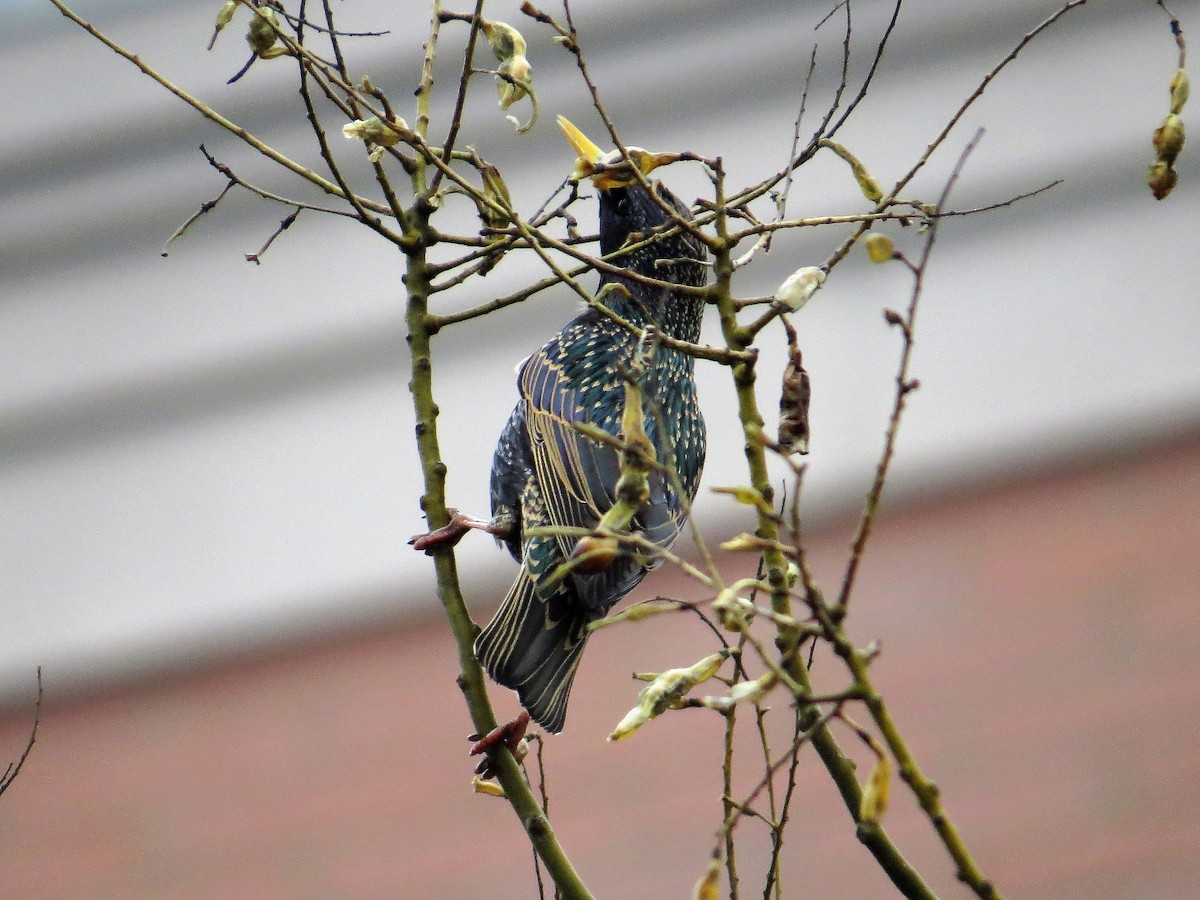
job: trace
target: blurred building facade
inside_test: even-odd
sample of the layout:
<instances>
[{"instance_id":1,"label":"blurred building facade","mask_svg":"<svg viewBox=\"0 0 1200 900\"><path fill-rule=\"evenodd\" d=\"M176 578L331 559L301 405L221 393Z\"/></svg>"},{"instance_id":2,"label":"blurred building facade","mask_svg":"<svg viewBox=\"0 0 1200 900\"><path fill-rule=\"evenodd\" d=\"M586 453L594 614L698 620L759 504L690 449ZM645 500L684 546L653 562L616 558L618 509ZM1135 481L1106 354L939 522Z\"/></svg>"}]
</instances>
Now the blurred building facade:
<instances>
[{"instance_id":1,"label":"blurred building facade","mask_svg":"<svg viewBox=\"0 0 1200 900\"><path fill-rule=\"evenodd\" d=\"M6 747L19 747L35 665L46 669L45 731L23 778L0 802L0 831L31 868L10 870L6 896L85 896L89 878L111 896L228 896L221 885L245 880L255 896L391 896L396 879L430 886L414 896L465 896L487 886L411 869L432 834L473 841L450 820L494 815L497 846L479 850L500 871L512 861L511 822L424 771L429 744L456 761L466 717L429 712L458 703L427 562L403 545L421 526L412 466L399 254L344 222L304 213L255 266L248 262L288 210L234 191L160 256L166 237L225 185L196 148L200 143L244 177L284 194L312 197L39 2L0 5L0 107L0 404L0 698ZM917 694L910 720L930 738L931 772L957 771L968 833L980 828L992 862L1030 896L1180 897L1190 869L1175 855L1186 828L1158 775L1193 784L1196 685L1195 666L1177 662L1196 633L1195 436L1200 428L1200 259L1185 246L1198 195L1185 169L1175 196L1156 204L1142 182L1176 56L1164 16L1152 5L1112 4L1071 13L994 82L912 193L932 200L974 129L987 128L953 198L960 210L995 203L1064 177L1056 189L991 213L946 221L921 304L913 397L888 498L898 510L878 551L861 638L883 637L898 696ZM806 122L813 123L841 65L837 20L811 31L820 14L775 2L642 4L623 0L574 10L593 72L630 143L723 156L734 181L758 180L786 160L812 42L821 42ZM898 346L880 311L907 302L906 274L857 259L846 261L797 319L815 389L806 511L830 561L870 480L886 420ZM1028 3L906 6L873 90L841 137L885 183L906 170L982 75L1056 4ZM235 25L206 53L215 7L107 0L77 8L164 73L276 146L316 165L286 61L258 63L238 85L224 85L247 53ZM511 368L576 308L561 290L438 336L437 381L454 505L483 513L491 446L515 397ZM480 83L463 138L501 166L521 209L533 210L570 169L570 153L547 121L556 112L598 132L571 58L527 27L545 123L517 136ZM392 29L351 45L359 69L396 97L408 96L418 77L426 15L343 3L346 30ZM601 676L631 668L614 638L591 664L612 693L559 751L581 793L648 761L597 745L629 686ZM804 170L789 198L793 215L858 212L864 205L844 167L831 158ZM821 262L844 232L817 230L779 242L740 282L745 296L768 294L796 266ZM700 372L712 437L709 483L736 478L740 437L719 425L733 398L722 371ZM507 558L483 539L463 542L461 557L470 596L493 599L511 572ZM512 261L445 303L465 308L541 275L534 261ZM683 894L704 851L702 827L668 850L667 880L644 896ZM870 1L854 5L855 71L860 78L891 7ZM1075 822L1058 862L1026 863L1056 813ZM361 756L394 775L394 795L332 775ZM637 853L567 819L597 861ZM438 109L451 94L460 33L446 26ZM65 845L96 847L75 881L56 856ZM663 175L683 197L705 193L697 173L670 168ZM328 836L360 820L361 853L339 850ZM737 525L712 498L699 509L716 533ZM763 372L783 370L781 339L764 347ZM1161 828L1120 845L1162 803ZM1051 750L1078 718L1090 741ZM660 796L663 830L690 813ZM881 888L867 882L813 894L858 897ZM261 785L262 795L221 789L228 778ZM636 894L636 883L611 873L610 893ZM896 228L896 242L911 250L920 238ZM859 860L852 840L829 858ZM77 778L84 802L58 795ZM1113 873L1137 870L1142 892ZM488 14L517 22L516 5Z\"/></svg>"}]
</instances>

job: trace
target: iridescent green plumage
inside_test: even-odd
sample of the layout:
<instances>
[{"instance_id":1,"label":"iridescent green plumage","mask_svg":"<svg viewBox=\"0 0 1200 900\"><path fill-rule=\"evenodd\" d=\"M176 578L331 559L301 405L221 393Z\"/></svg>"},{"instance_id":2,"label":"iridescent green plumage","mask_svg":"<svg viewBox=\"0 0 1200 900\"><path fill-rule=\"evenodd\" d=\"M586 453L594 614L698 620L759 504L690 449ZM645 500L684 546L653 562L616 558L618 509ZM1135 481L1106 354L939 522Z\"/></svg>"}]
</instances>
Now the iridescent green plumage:
<instances>
[{"instance_id":1,"label":"iridescent green plumage","mask_svg":"<svg viewBox=\"0 0 1200 900\"><path fill-rule=\"evenodd\" d=\"M602 617L658 563L652 557L625 550L599 572L550 577L574 550L575 537L529 535L531 527L551 526L593 529L613 503L620 470L619 453L613 446L588 438L572 425L583 422L619 436L625 399L623 372L630 372L640 337L599 311L589 309L574 319L522 365L518 380L520 399L501 436L493 463L491 487L493 517L515 524L504 541L523 567L497 614L476 640L476 653L494 680L516 690L535 721L554 733L562 728L568 696L590 622ZM673 462L688 502L696 493L705 455L705 432L693 381L694 359L680 351L660 345L640 375L646 431L660 463ZM627 321L691 343L698 340L704 300L621 276L602 272L601 283L620 287L602 291L602 302ZM670 221L668 215L646 189L636 182L600 190L600 244L605 257L623 248L632 236L646 234ZM699 286L705 282L705 247L693 237L681 232L610 260L636 273L675 284ZM649 476L650 497L629 527L663 548L672 544L685 522L685 504L667 474L656 468ZM689 212L668 190L655 183L656 194L686 219Z\"/></svg>"}]
</instances>

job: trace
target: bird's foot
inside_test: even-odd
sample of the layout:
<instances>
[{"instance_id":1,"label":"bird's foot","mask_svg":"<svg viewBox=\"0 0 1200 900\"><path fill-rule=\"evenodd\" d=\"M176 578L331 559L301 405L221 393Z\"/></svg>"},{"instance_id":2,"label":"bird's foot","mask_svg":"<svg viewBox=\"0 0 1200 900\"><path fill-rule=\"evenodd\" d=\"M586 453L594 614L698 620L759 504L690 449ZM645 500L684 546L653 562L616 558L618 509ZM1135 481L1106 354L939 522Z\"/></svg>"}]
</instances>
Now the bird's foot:
<instances>
[{"instance_id":1,"label":"bird's foot","mask_svg":"<svg viewBox=\"0 0 1200 900\"><path fill-rule=\"evenodd\" d=\"M473 742L470 752L471 756L485 754L502 744L508 747L517 762L521 762L528 751L525 735L530 721L530 714L523 710L513 720L498 726L482 738L477 734L470 735L468 739ZM493 776L490 757L486 755L476 768L476 774L485 779Z\"/></svg>"},{"instance_id":2,"label":"bird's foot","mask_svg":"<svg viewBox=\"0 0 1200 900\"><path fill-rule=\"evenodd\" d=\"M412 537L408 543L415 549L429 554L439 547L456 545L471 529L483 530L504 539L509 532L504 524L498 524L496 520L484 520L463 514L450 508L451 519L447 525L429 532Z\"/></svg>"}]
</instances>

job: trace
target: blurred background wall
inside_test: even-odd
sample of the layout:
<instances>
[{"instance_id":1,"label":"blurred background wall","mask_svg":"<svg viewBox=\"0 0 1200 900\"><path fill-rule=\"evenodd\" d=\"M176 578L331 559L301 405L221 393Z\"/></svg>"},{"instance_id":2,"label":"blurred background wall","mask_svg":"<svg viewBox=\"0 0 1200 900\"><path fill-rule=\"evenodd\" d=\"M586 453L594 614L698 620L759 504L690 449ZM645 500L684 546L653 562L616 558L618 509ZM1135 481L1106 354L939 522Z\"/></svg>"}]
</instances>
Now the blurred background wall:
<instances>
[{"instance_id":1,"label":"blurred background wall","mask_svg":"<svg viewBox=\"0 0 1200 900\"><path fill-rule=\"evenodd\" d=\"M167 236L225 185L196 148L201 144L240 175L279 193L318 200L37 1L0 1L0 415L0 693L8 745L18 747L36 665L43 665L48 691L45 731L22 782L0 801L0 830L20 829L19 803L37 804L40 757L84 778L110 777L123 735L145 750L133 768L193 766L176 730L224 728L238 746L273 714L281 724L263 758L291 759L313 732L285 730L294 706L263 688L267 659L302 667L318 695L330 651L353 647L344 702L369 682L380 707L336 727L425 729L429 697L458 702L392 658L434 638L422 630L437 607L427 561L404 546L424 526L417 512L398 253L350 223L305 212L255 265L248 262L288 210L235 190L160 256ZM936 507L978 533L1025 534L1053 509L1013 507L1018 519L989 519L988 490L1038 491L1088 478L1136 485L1174 555L1143 562L1148 573L1174 560L1177 586L1196 559L1195 506L1179 505L1198 476L1191 448L1200 426L1199 262L1193 239L1197 191L1185 148L1177 193L1157 204L1142 181L1176 59L1165 16L1151 3L1090 3L1033 44L989 89L908 194L932 201L970 134L986 129L952 200L961 209L997 202L1063 177L1055 190L986 215L950 220L941 232L920 315L914 371L923 386L912 398L887 499L897 511ZM765 2L620 3L577 3L575 17L608 108L631 143L723 156L734 184L756 180L785 162L812 42L821 42L806 122L812 124L836 81L841 35L836 19L812 32L825 7ZM905 303L910 282L898 266L872 266L856 254L796 319L815 388L805 513L836 548L870 481L886 420L898 345L880 310ZM907 168L983 74L1056 4L1029 2L906 5L873 92L841 137L885 184ZM237 85L224 84L246 59L239 20L206 52L218 3L80 1L77 9L167 75L283 151L316 166L286 61L258 62ZM437 336L437 379L452 504L484 514L491 446L514 400L513 366L576 310L566 291L552 292ZM532 211L570 170L571 154L548 119L563 112L592 134L601 132L569 56L525 24L544 121L526 136L513 133L483 82L475 88L464 138L502 168L520 209ZM351 43L355 67L399 99L415 88L427 18L420 4L338 4L344 29L391 29L391 35ZM945 592L956 598L1053 601L1093 556L1048 558L1013 597L997 591L996 574L1024 571L1033 543ZM853 213L865 205L843 166L818 158L792 188L790 213ZM821 262L844 233L832 228L782 240L741 282L745 296L767 294L796 266ZM722 373L701 367L702 400L711 426L709 485L736 478L740 438L720 425L733 400ZM512 573L508 559L480 537L460 546L468 594L482 619ZM533 260L513 260L444 302L449 310L502 295L541 274ZM853 6L858 75L891 9L865 1ZM1101 513L1084 503L1047 534L1101 547ZM456 74L460 30L447 25L438 73L443 107ZM1116 620L1098 671L1125 653L1121 614L1082 603L1078 611ZM1196 634L1193 580L1163 633ZM929 625L920 615L879 626L890 649ZM145 896L184 895L170 873L150 871L139 882ZM735 527L726 505L707 498L699 508L717 536ZM677 166L663 176L682 197L705 192L697 174ZM111 809L101 795L70 838L81 842ZM125 722L110 744L86 746L96 720ZM932 568L947 565L946 532L933 529L926 550ZM782 337L769 335L762 371L782 371ZM904 578L915 551L897 556L881 604ZM1044 645L1074 631L1070 617L1028 639ZM424 763L417 749L397 764L402 787ZM222 855L220 843L180 862L182 870ZM519 24L514 3L489 6L489 15ZM196 723L175 718L208 703L219 712ZM36 844L49 851L65 833L50 823ZM198 747L217 782L232 769ZM284 852L321 842L327 820ZM129 871L118 851L94 871ZM952 722L972 700L965 691L945 713ZM919 236L892 229L899 246L915 250ZM220 822L245 813L236 804L211 811ZM337 150L351 166L362 149L347 142ZM1195 689L1186 713L1194 758ZM412 896L461 896L446 886ZM65 717L56 750L53 711ZM139 722L110 716L114 702ZM455 706L454 735L468 728Z\"/></svg>"}]
</instances>

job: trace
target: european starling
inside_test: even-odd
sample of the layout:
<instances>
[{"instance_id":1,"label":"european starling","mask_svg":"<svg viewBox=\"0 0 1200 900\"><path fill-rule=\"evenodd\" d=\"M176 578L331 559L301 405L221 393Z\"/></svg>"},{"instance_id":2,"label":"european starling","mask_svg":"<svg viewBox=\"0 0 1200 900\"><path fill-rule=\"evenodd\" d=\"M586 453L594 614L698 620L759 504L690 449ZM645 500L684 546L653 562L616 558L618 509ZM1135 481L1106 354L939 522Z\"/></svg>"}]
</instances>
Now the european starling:
<instances>
[{"instance_id":1,"label":"european starling","mask_svg":"<svg viewBox=\"0 0 1200 900\"><path fill-rule=\"evenodd\" d=\"M495 682L515 690L534 720L552 733L562 730L569 693L591 622L603 617L659 560L624 548L602 566L577 567L565 576L551 577L576 549L574 537L528 535L534 525L593 529L615 501L615 489L620 473L620 450L582 434L574 425L583 422L616 437L621 433L626 382L640 337L599 311L588 308L521 364L518 379L520 398L499 439L491 474L492 524L522 568L495 616L475 641L475 652ZM630 148L628 161L604 154L563 118L560 124L598 190L600 254L629 271L681 285L701 286L706 282L705 246L684 231L625 254L617 253L632 237L636 243L671 219L633 174L632 164L645 173L678 157ZM661 464L672 459L688 502L695 496L705 457L706 435L694 384L694 358L678 350L661 345L638 375L647 435ZM699 340L703 299L652 286L625 276L601 272L602 302L629 322L690 343ZM671 479L657 468L649 474L650 499L630 522L629 529L664 549L675 540L686 519L685 506ZM657 181L651 189L683 218L691 218L686 206Z\"/></svg>"}]
</instances>

